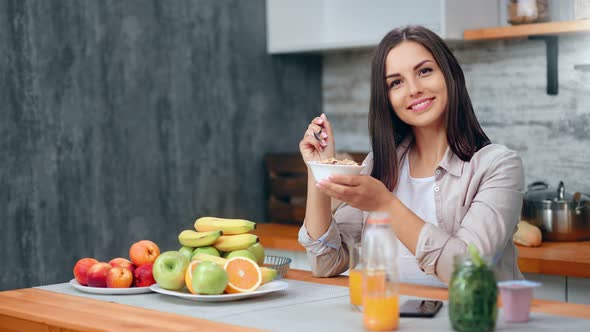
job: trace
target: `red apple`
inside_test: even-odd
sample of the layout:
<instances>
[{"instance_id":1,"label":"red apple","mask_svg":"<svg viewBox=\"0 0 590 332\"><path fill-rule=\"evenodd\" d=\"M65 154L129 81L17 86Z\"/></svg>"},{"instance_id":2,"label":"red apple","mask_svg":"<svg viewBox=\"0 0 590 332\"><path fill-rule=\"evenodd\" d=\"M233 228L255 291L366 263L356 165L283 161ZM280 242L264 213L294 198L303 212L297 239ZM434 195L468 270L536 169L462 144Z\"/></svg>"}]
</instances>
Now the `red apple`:
<instances>
[{"instance_id":1,"label":"red apple","mask_svg":"<svg viewBox=\"0 0 590 332\"><path fill-rule=\"evenodd\" d=\"M153 263L160 253L160 249L154 242L147 240L142 240L133 244L130 248L129 252L129 256L132 262L137 266L144 265L144 264Z\"/></svg>"},{"instance_id":2,"label":"red apple","mask_svg":"<svg viewBox=\"0 0 590 332\"><path fill-rule=\"evenodd\" d=\"M73 271L75 278L79 284L86 286L87 284L87 272L89 268L93 265L99 262L95 259L86 257L88 258L83 258L77 261L73 270Z\"/></svg>"},{"instance_id":3,"label":"red apple","mask_svg":"<svg viewBox=\"0 0 590 332\"><path fill-rule=\"evenodd\" d=\"M133 273L129 269L122 267L113 267L108 270L106 278L106 284L108 288L128 288L132 286L133 280Z\"/></svg>"},{"instance_id":4,"label":"red apple","mask_svg":"<svg viewBox=\"0 0 590 332\"><path fill-rule=\"evenodd\" d=\"M132 273L133 273L136 267L132 262L124 258L118 257L119 258L115 258L109 261L109 264L113 267L121 267L129 269Z\"/></svg>"},{"instance_id":5,"label":"red apple","mask_svg":"<svg viewBox=\"0 0 590 332\"><path fill-rule=\"evenodd\" d=\"M93 287L106 287L106 277L108 272L112 267L111 265L105 262L98 262L93 265L89 268L87 273L88 279L88 286Z\"/></svg>"},{"instance_id":6,"label":"red apple","mask_svg":"<svg viewBox=\"0 0 590 332\"><path fill-rule=\"evenodd\" d=\"M156 283L155 279L154 279L152 270L153 266L152 262L147 264L141 265L136 268L134 272L134 286L139 287L147 287L152 285Z\"/></svg>"}]
</instances>

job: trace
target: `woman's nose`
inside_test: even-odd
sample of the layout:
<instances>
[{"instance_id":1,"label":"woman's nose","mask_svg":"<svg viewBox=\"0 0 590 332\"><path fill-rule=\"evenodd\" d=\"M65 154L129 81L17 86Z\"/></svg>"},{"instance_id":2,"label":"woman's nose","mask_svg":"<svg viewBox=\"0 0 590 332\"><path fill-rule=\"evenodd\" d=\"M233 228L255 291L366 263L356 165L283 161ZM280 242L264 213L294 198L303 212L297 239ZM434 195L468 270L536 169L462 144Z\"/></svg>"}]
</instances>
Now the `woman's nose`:
<instances>
[{"instance_id":1,"label":"woman's nose","mask_svg":"<svg viewBox=\"0 0 590 332\"><path fill-rule=\"evenodd\" d=\"M413 97L422 93L422 87L417 79L410 79L406 81L409 89L410 96L412 96Z\"/></svg>"}]
</instances>

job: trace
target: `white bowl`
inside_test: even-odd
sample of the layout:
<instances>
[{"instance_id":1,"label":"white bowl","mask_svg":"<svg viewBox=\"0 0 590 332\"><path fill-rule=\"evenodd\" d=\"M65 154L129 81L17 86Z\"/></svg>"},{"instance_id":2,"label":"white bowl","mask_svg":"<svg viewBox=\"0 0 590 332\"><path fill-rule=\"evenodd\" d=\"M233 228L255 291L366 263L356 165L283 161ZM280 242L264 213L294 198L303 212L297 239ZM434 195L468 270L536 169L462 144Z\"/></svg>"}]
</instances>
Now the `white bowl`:
<instances>
[{"instance_id":1,"label":"white bowl","mask_svg":"<svg viewBox=\"0 0 590 332\"><path fill-rule=\"evenodd\" d=\"M309 166L316 181L317 182L326 179L331 175L334 174L355 175L359 175L363 169L364 169L365 165L343 165L327 164L321 163L317 161L308 161L307 164Z\"/></svg>"}]
</instances>

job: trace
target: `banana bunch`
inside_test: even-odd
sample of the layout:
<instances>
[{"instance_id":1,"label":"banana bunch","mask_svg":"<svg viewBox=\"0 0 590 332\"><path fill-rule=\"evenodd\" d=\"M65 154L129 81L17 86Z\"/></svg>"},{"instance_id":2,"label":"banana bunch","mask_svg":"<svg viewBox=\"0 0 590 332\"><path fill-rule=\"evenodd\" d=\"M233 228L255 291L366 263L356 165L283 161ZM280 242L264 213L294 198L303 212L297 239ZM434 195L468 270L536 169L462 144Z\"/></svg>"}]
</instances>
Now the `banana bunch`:
<instances>
[{"instance_id":1,"label":"banana bunch","mask_svg":"<svg viewBox=\"0 0 590 332\"><path fill-rule=\"evenodd\" d=\"M260 245L258 236L249 232L256 228L256 223L248 220L240 219L232 219L213 217L200 217L194 223L195 230L185 230L180 233L178 237L180 242L183 247L181 249L187 257L191 258L197 253L204 253L213 254L217 256L228 255L235 251L249 250L253 254L249 258L253 259L261 266L264 262L264 248Z\"/></svg>"},{"instance_id":2,"label":"banana bunch","mask_svg":"<svg viewBox=\"0 0 590 332\"><path fill-rule=\"evenodd\" d=\"M257 235L248 233L256 228L256 223L248 220L240 219L232 219L212 217L201 217L196 220L193 227L199 232L221 231L222 235L212 244L216 249L222 252L228 252L246 249L259 242Z\"/></svg>"},{"instance_id":3,"label":"banana bunch","mask_svg":"<svg viewBox=\"0 0 590 332\"><path fill-rule=\"evenodd\" d=\"M262 283L268 282L277 277L277 270L264 267L265 251L260 243L257 235L251 233L256 227L256 223L248 220L240 219L232 219L212 217L200 217L194 223L194 230L184 230L178 236L179 242L183 247L179 249L181 253L193 261L211 261L224 268L226 261L233 257L244 257L252 260L258 264L262 273Z\"/></svg>"},{"instance_id":4,"label":"banana bunch","mask_svg":"<svg viewBox=\"0 0 590 332\"><path fill-rule=\"evenodd\" d=\"M256 228L256 223L254 222L242 219L230 219L211 217L202 217L195 220L194 227L198 232L202 232L218 230L222 231L224 235L234 235L248 233Z\"/></svg>"}]
</instances>

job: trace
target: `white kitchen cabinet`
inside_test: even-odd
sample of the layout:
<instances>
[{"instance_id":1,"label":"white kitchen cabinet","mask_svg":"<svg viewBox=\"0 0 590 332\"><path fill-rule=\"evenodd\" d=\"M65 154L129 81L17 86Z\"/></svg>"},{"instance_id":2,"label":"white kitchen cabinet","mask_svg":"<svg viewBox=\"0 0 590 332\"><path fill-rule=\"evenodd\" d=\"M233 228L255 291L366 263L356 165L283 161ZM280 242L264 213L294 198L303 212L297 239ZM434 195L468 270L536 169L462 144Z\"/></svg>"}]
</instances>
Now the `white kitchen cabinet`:
<instances>
[{"instance_id":1,"label":"white kitchen cabinet","mask_svg":"<svg viewBox=\"0 0 590 332\"><path fill-rule=\"evenodd\" d=\"M266 0L267 48L269 53L285 53L323 51L371 47L375 46L387 32L394 28L411 24L424 26L434 31L447 40L463 40L463 30L497 26L500 22L500 3L494 0L416 0L410 1L382 0Z\"/></svg>"}]
</instances>

